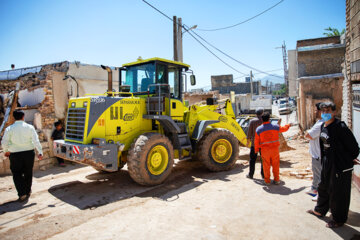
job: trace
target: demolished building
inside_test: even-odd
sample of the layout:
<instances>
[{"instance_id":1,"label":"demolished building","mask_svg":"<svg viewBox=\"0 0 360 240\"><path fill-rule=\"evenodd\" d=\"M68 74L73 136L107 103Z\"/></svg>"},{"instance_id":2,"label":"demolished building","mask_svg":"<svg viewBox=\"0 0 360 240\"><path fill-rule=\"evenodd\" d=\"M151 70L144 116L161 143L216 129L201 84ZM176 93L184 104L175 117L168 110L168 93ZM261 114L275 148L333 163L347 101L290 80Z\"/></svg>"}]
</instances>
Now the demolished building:
<instances>
[{"instance_id":1,"label":"demolished building","mask_svg":"<svg viewBox=\"0 0 360 240\"><path fill-rule=\"evenodd\" d=\"M262 89L261 86L261 81L245 82L238 82L234 83L233 80L233 75L231 74L229 75L225 75L211 76L211 85L212 91L219 91L220 94L229 94L231 90L232 91L234 91L236 95L237 94L242 94L251 93L251 90L253 94L257 95L261 94ZM252 87L251 89L251 85L252 83Z\"/></svg>"},{"instance_id":2,"label":"demolished building","mask_svg":"<svg viewBox=\"0 0 360 240\"><path fill-rule=\"evenodd\" d=\"M6 105L10 99L10 92L14 91L17 84L19 87L17 94L17 100L13 108L20 109L25 112L25 121L33 125L37 131L43 147L44 156L40 162L37 158L34 164L34 169L45 168L55 163L52 152L51 137L54 122L60 120L64 122L66 116L68 99L72 97L83 96L86 94L101 94L107 92L108 77L108 73L99 66L95 65L83 64L79 62L71 62L66 61L27 68L16 69L0 72L0 94L2 101L2 116L0 126L3 119ZM9 159L4 157L4 153L0 150L0 174L10 173L10 166ZM112 72L114 84L116 90L118 86L119 73L118 69L113 68ZM3 127L12 123L10 115L10 121ZM65 75L70 77L65 79Z\"/></svg>"}]
</instances>

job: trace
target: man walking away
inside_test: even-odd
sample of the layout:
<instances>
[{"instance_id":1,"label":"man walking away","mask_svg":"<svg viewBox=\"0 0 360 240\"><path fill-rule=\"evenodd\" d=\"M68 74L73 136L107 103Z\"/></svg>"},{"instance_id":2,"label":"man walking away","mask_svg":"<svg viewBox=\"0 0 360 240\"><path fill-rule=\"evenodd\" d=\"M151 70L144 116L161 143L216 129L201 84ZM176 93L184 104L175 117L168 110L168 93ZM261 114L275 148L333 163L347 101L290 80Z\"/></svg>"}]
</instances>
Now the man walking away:
<instances>
[{"instance_id":1,"label":"man walking away","mask_svg":"<svg viewBox=\"0 0 360 240\"><path fill-rule=\"evenodd\" d=\"M263 162L264 177L264 181L266 185L270 185L270 166L272 166L273 173L274 177L274 184L280 184L279 173L280 161L279 148L280 144L279 139L279 132L286 132L292 124L285 125L284 127L280 127L279 125L270 123L270 115L267 111L262 115L263 124L256 129L255 140L255 154L261 150L261 154Z\"/></svg>"},{"instance_id":2,"label":"man walking away","mask_svg":"<svg viewBox=\"0 0 360 240\"><path fill-rule=\"evenodd\" d=\"M32 179L33 171L34 159L35 155L34 148L36 148L39 154L38 157L40 161L42 158L42 148L38 138L38 136L33 126L28 124L24 122L25 115L23 111L16 110L12 113L15 119L15 123L6 128L3 138L2 142L2 146L5 153L5 156L10 158L10 168L12 172L13 176L13 180L19 197L19 201L24 201L30 196L31 192Z\"/></svg>"},{"instance_id":3,"label":"man walking away","mask_svg":"<svg viewBox=\"0 0 360 240\"><path fill-rule=\"evenodd\" d=\"M321 127L324 122L321 118L321 113L320 104L322 103L318 103L314 106L316 106L316 110L315 114L317 121L315 124L305 135L306 138L310 139L309 146L309 152L312 158L312 168L313 176L312 187L306 193L314 197L311 199L316 202L318 197L317 192L318 186L320 182L321 172L321 162L320 157L321 159L320 150L320 141L319 136L320 138Z\"/></svg>"},{"instance_id":4,"label":"man walking away","mask_svg":"<svg viewBox=\"0 0 360 240\"><path fill-rule=\"evenodd\" d=\"M322 113L321 116L325 123L324 124L321 129L320 140L322 167L320 183L318 187L318 200L314 210L308 210L307 212L318 217L324 217L330 208L333 219L327 223L326 227L335 228L342 226L347 220L350 202L352 173L354 163L357 163L356 158L359 153L359 146L351 130L347 127L345 123L335 118L336 108L335 104L331 102L327 102L320 105Z\"/></svg>"},{"instance_id":5,"label":"man walking away","mask_svg":"<svg viewBox=\"0 0 360 240\"><path fill-rule=\"evenodd\" d=\"M253 179L253 177L255 170L255 165L257 157L257 153L255 153L254 141L255 139L255 134L257 127L261 125L263 123L262 118L261 118L264 112L264 108L257 108L256 111L257 118L254 118L250 120L247 136L247 139L248 145L251 141L250 156L249 173L245 176L248 178ZM263 167L261 162L261 174L262 178L264 178Z\"/></svg>"}]
</instances>

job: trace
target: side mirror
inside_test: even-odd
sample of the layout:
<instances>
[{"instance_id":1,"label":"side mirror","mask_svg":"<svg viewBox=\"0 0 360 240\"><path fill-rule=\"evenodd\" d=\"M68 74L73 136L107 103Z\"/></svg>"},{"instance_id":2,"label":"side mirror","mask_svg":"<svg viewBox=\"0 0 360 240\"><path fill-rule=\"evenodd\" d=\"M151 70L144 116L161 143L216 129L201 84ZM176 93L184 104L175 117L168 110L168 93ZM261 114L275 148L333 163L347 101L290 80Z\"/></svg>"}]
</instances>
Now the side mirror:
<instances>
[{"instance_id":1,"label":"side mirror","mask_svg":"<svg viewBox=\"0 0 360 240\"><path fill-rule=\"evenodd\" d=\"M196 80L195 75L191 75L190 78L190 82L192 86L196 85Z\"/></svg>"}]
</instances>

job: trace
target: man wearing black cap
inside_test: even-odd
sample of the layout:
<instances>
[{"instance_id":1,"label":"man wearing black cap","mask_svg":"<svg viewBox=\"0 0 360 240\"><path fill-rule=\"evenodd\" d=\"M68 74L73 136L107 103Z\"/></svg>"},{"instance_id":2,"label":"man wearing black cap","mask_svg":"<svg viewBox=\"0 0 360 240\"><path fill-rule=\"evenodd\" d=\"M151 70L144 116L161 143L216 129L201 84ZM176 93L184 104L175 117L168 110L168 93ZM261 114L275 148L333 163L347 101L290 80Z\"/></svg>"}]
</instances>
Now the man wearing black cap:
<instances>
[{"instance_id":1,"label":"man wearing black cap","mask_svg":"<svg viewBox=\"0 0 360 240\"><path fill-rule=\"evenodd\" d=\"M257 157L257 153L255 153L254 146L254 141L255 137L256 129L259 126L263 123L262 118L263 112L264 114L264 109L262 108L257 108L256 111L257 118L254 118L250 120L247 136L247 139L248 145L251 141L250 156L249 173L245 176L248 178L253 179L253 177L255 169L255 164ZM262 178L264 178L263 167L261 163L261 172Z\"/></svg>"},{"instance_id":2,"label":"man wearing black cap","mask_svg":"<svg viewBox=\"0 0 360 240\"><path fill-rule=\"evenodd\" d=\"M336 228L342 226L347 220L350 201L352 172L354 163L358 163L357 157L359 153L359 146L353 134L346 124L335 117L336 107L334 103L330 102L324 102L320 106L322 112L321 116L325 123L321 128L320 141L322 166L321 179L318 189L318 200L314 210L308 210L308 213L321 217L325 216L329 209L331 210L333 220L329 221L326 226L330 228Z\"/></svg>"}]
</instances>

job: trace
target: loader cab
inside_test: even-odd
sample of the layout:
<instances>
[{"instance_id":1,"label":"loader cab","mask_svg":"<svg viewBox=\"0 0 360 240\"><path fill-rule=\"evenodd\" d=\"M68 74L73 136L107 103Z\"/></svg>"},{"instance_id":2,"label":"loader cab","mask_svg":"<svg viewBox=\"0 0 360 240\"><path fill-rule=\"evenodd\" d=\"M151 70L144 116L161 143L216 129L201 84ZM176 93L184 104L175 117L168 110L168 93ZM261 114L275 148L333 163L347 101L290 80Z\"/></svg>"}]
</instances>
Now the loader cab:
<instances>
[{"instance_id":1,"label":"loader cab","mask_svg":"<svg viewBox=\"0 0 360 240\"><path fill-rule=\"evenodd\" d=\"M158 58L153 58L145 60L141 60L132 63L124 64L120 75L120 93L125 87L136 96L146 96L157 93L168 93L171 99L175 99L182 100L183 84L183 73L189 70L189 65L179 62Z\"/></svg>"}]
</instances>

